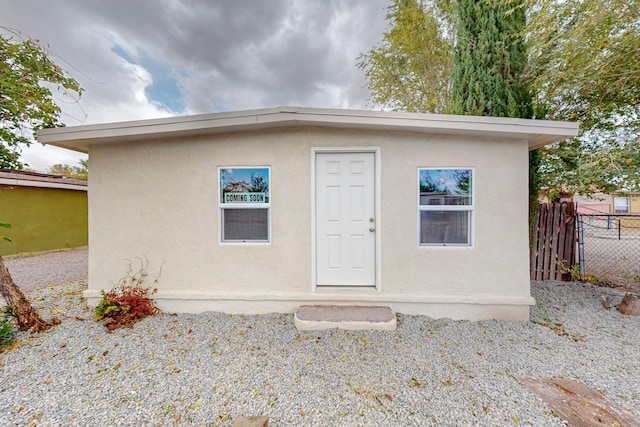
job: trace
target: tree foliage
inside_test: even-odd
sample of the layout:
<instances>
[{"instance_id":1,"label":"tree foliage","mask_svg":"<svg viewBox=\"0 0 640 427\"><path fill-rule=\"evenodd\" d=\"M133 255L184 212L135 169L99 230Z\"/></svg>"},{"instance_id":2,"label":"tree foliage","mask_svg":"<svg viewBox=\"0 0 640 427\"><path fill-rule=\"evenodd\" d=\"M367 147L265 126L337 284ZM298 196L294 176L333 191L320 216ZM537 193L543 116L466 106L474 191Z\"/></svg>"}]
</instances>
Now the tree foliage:
<instances>
[{"instance_id":1,"label":"tree foliage","mask_svg":"<svg viewBox=\"0 0 640 427\"><path fill-rule=\"evenodd\" d=\"M74 79L66 76L63 70L50 59L50 52L36 40L24 39L19 32L0 27L8 34L0 34L0 167L18 169L24 166L19 160L20 145L30 145L38 129L61 126L60 119L61 110L55 101L52 88L64 95L74 92L78 97L83 91ZM22 291L17 287L0 256L0 294L9 305L17 321L20 330L30 329L34 332L43 331L56 324L60 324L60 319L43 320L29 302ZM0 223L4 227L8 226L4 223Z\"/></svg>"},{"instance_id":2,"label":"tree foliage","mask_svg":"<svg viewBox=\"0 0 640 427\"><path fill-rule=\"evenodd\" d=\"M259 174L253 174L251 177L251 181L252 191L257 192L266 192L269 190L269 186L267 181Z\"/></svg>"},{"instance_id":3,"label":"tree foliage","mask_svg":"<svg viewBox=\"0 0 640 427\"><path fill-rule=\"evenodd\" d=\"M531 97L526 85L521 77L527 63L527 54L522 33L525 25L525 11L522 7L496 6L483 1L469 0L458 0L458 15L457 38L453 84L453 112L457 114L502 117L527 118L532 117Z\"/></svg>"},{"instance_id":4,"label":"tree foliage","mask_svg":"<svg viewBox=\"0 0 640 427\"><path fill-rule=\"evenodd\" d=\"M545 159L541 163L538 171L542 186L547 189L547 196L552 199L562 192L577 193L588 196L598 191L606 193L610 193L620 189L628 191L640 191L640 141L637 131L622 129L612 132L593 129L583 134L581 138L574 138L539 150Z\"/></svg>"},{"instance_id":5,"label":"tree foliage","mask_svg":"<svg viewBox=\"0 0 640 427\"><path fill-rule=\"evenodd\" d=\"M39 129L61 126L60 117L61 111L54 97L54 92L77 99L83 91L75 79L67 76L61 68L51 60L51 52L36 40L24 39L20 33L4 28L6 34L0 34L0 167L20 170L23 166L19 159L21 145L28 145L34 140L35 132Z\"/></svg>"},{"instance_id":6,"label":"tree foliage","mask_svg":"<svg viewBox=\"0 0 640 427\"><path fill-rule=\"evenodd\" d=\"M587 0L562 2L555 0L529 0L531 12L527 32L530 48L530 56L527 77L536 93L536 104L541 114L547 118L582 121L585 129L617 127L624 123L610 121L614 117L626 117L630 124L638 128L640 97L640 0Z\"/></svg>"},{"instance_id":7,"label":"tree foliage","mask_svg":"<svg viewBox=\"0 0 640 427\"><path fill-rule=\"evenodd\" d=\"M79 166L75 166L64 164L56 164L48 168L47 173L81 179L88 179L88 160L79 160Z\"/></svg>"},{"instance_id":8,"label":"tree foliage","mask_svg":"<svg viewBox=\"0 0 640 427\"><path fill-rule=\"evenodd\" d=\"M386 17L391 27L384 33L382 42L358 58L358 66L365 72L373 103L397 110L416 112L449 113L451 109L451 77L453 70L453 57L454 35L451 20L452 16L445 1L428 2L420 0L393 0Z\"/></svg>"},{"instance_id":9,"label":"tree foliage","mask_svg":"<svg viewBox=\"0 0 640 427\"><path fill-rule=\"evenodd\" d=\"M522 77L527 63L527 51L523 35L526 22L525 9L521 3L513 3L509 5L497 5L482 1L472 0L458 0L458 41L456 46L455 65L453 81L453 112L457 114L520 118L531 118L533 114L532 98L526 82ZM538 196L540 182L537 178L540 159L539 152L529 153L529 203L530 221L538 208Z\"/></svg>"},{"instance_id":10,"label":"tree foliage","mask_svg":"<svg viewBox=\"0 0 640 427\"><path fill-rule=\"evenodd\" d=\"M640 150L640 65L640 0L586 0L576 1L542 0L477 0L476 4L482 3L507 10L510 14L522 13L526 9L527 25L520 35L527 42L528 62L518 83L528 85L532 95L535 118L558 120L577 120L581 122L581 137L544 148L533 156L540 158L540 167L533 170L532 178L538 180L540 186L547 187L552 195L562 190L590 195L596 188L605 191L616 189L640 190L640 160L637 154ZM413 58L412 63L423 63L423 70L402 68L405 52L396 45L389 42L391 30L402 31L404 45L439 43L444 37L449 43L440 45L443 49L438 58L453 58L454 47L464 41L455 17L460 0L434 0L430 3L394 0L389 13L390 28L380 45L361 57L360 67L365 70L374 103L390 109L429 112L451 112L446 109L436 111L432 106L413 103L410 108L396 100L413 91L429 99L442 92L432 91L422 83L420 73L443 79L430 87L452 87L453 67L448 67L449 73L442 71L441 62ZM428 18L418 19L438 23L438 32L419 32L400 20L402 16L392 13L403 4L417 4ZM401 88L386 83L379 76L403 75ZM412 52L419 56L420 48L413 48ZM442 100L443 107L452 104ZM378 57L371 52L380 52Z\"/></svg>"},{"instance_id":11,"label":"tree foliage","mask_svg":"<svg viewBox=\"0 0 640 427\"><path fill-rule=\"evenodd\" d=\"M547 188L551 199L560 191L589 195L597 190L608 192L620 189L640 191L640 36L640 0L583 0L579 2L537 1L530 0L532 12L527 32L530 45L530 59L526 76L534 91L537 116L550 119L577 120L581 122L581 134L579 138L566 141L541 149L542 162L539 169L541 185Z\"/></svg>"}]
</instances>

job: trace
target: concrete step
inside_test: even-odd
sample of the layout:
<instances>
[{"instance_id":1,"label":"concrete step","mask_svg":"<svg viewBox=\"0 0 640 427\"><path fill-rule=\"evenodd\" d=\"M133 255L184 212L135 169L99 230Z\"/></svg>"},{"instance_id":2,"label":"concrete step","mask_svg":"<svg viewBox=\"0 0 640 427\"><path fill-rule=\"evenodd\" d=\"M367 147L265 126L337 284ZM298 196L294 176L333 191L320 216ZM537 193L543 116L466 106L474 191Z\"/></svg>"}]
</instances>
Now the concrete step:
<instances>
[{"instance_id":1,"label":"concrete step","mask_svg":"<svg viewBox=\"0 0 640 427\"><path fill-rule=\"evenodd\" d=\"M336 328L350 330L387 330L391 331L396 329L396 318L395 314L389 307L379 306L325 305L307 305L299 307L294 316L294 322L296 329L304 331L330 329Z\"/></svg>"}]
</instances>

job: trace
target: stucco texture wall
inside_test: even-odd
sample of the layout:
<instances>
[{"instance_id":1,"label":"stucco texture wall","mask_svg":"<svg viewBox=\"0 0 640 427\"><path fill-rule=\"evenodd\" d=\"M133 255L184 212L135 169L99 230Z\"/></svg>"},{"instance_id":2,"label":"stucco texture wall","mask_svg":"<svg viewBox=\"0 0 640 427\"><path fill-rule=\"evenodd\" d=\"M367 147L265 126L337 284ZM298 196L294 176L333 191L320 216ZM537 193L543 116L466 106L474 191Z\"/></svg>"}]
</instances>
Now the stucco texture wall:
<instances>
[{"instance_id":1,"label":"stucco texture wall","mask_svg":"<svg viewBox=\"0 0 640 427\"><path fill-rule=\"evenodd\" d=\"M639 194L635 194L630 196L630 212L632 213L636 213L640 214L640 196Z\"/></svg>"},{"instance_id":2,"label":"stucco texture wall","mask_svg":"<svg viewBox=\"0 0 640 427\"><path fill-rule=\"evenodd\" d=\"M87 246L88 238L88 215L87 192L63 189L16 186L0 186L0 221L11 224L12 228L8 229L0 229L0 234L10 238L12 242L0 241L0 255L7 255L26 252L33 252L83 246Z\"/></svg>"},{"instance_id":3,"label":"stucco texture wall","mask_svg":"<svg viewBox=\"0 0 640 427\"><path fill-rule=\"evenodd\" d=\"M91 146L92 196L89 201L90 239L89 297L95 302L100 289L107 289L127 271L127 261L146 256L152 276L163 266L158 286L160 299L193 302L192 306L166 305L184 311L219 310L243 312L289 311L297 303L319 301L386 303L404 312L463 318L468 305L518 307L516 316L484 314L476 317L523 318L533 300L529 293L527 219L527 145L526 141L462 140L458 137L420 134L302 128L145 142ZM312 265L311 161L313 147L351 147L371 146L380 148L381 196L381 217L376 221L381 247L378 289L348 290L313 290ZM418 171L420 167L474 167L475 195L473 247L419 247L417 239L417 209ZM222 166L271 166L272 241L267 245L223 245L219 243L218 170ZM455 305L457 312L446 311Z\"/></svg>"}]
</instances>

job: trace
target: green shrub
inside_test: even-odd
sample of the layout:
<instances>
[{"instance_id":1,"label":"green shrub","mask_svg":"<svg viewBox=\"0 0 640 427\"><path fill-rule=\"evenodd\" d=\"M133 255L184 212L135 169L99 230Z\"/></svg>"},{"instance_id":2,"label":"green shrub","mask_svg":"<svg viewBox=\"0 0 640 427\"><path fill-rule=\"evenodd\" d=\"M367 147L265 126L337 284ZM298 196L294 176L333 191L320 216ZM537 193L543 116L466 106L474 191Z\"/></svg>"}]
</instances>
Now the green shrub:
<instances>
[{"instance_id":1,"label":"green shrub","mask_svg":"<svg viewBox=\"0 0 640 427\"><path fill-rule=\"evenodd\" d=\"M13 343L15 336L14 321L14 317L10 307L6 306L0 312L0 348L6 347Z\"/></svg>"}]
</instances>

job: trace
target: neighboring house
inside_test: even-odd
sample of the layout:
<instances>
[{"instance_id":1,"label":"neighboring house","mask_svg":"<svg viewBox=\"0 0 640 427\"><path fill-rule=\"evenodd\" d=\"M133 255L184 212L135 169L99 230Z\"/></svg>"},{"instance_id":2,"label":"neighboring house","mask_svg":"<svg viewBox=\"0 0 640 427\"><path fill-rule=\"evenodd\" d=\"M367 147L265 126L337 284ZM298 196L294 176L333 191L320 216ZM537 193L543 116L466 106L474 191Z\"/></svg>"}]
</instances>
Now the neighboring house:
<instances>
[{"instance_id":1,"label":"neighboring house","mask_svg":"<svg viewBox=\"0 0 640 427\"><path fill-rule=\"evenodd\" d=\"M87 245L88 229L87 181L68 177L30 172L0 169L0 222L11 224L11 229L0 228L0 235L9 237L13 242L0 241L0 255L5 255L75 247Z\"/></svg>"},{"instance_id":2,"label":"neighboring house","mask_svg":"<svg viewBox=\"0 0 640 427\"><path fill-rule=\"evenodd\" d=\"M302 304L342 304L387 305L398 312L459 319L527 319L534 300L530 295L528 228L528 151L578 134L575 123L503 118L285 107L268 109L43 130L38 133L40 142L91 154L91 173L89 287L85 294L92 306L127 270L126 260L147 257L151 276L163 265L155 297L161 309L174 312L223 311L229 313L292 312Z\"/></svg>"},{"instance_id":3,"label":"neighboring house","mask_svg":"<svg viewBox=\"0 0 640 427\"><path fill-rule=\"evenodd\" d=\"M566 193L561 193L552 201L557 202L561 202L576 203L577 207L577 213L582 214L590 214L595 215L604 214L608 214L610 210L611 196L600 192L594 193L592 197L581 196L578 194L573 194L564 192ZM548 199L544 198L542 200L543 203L548 202Z\"/></svg>"},{"instance_id":4,"label":"neighboring house","mask_svg":"<svg viewBox=\"0 0 640 427\"><path fill-rule=\"evenodd\" d=\"M611 193L610 213L615 214L621 214L640 215L640 192L617 192L612 194Z\"/></svg>"},{"instance_id":5,"label":"neighboring house","mask_svg":"<svg viewBox=\"0 0 640 427\"><path fill-rule=\"evenodd\" d=\"M562 193L553 201L562 202L573 202L577 203L578 213L597 215L601 214L605 215L609 214L620 215L640 215L640 192L621 192L623 191L610 194L600 193L596 193L591 197L583 197L576 194Z\"/></svg>"},{"instance_id":6,"label":"neighboring house","mask_svg":"<svg viewBox=\"0 0 640 427\"><path fill-rule=\"evenodd\" d=\"M593 194L593 197L584 197L579 195L575 195L573 200L577 203L577 212L581 214L599 214L603 213L605 214L609 212L609 206L611 198L609 194L599 193L600 192Z\"/></svg>"}]
</instances>

